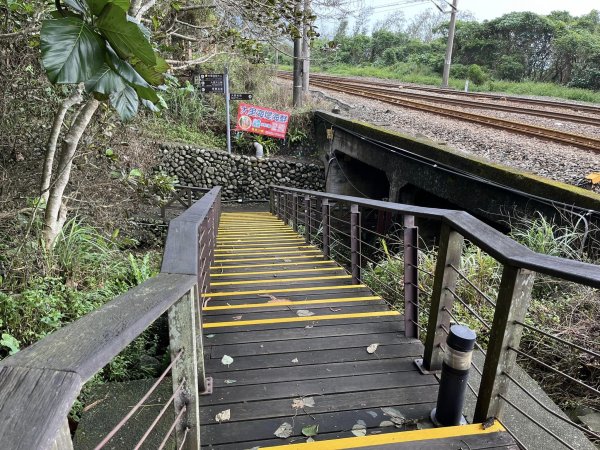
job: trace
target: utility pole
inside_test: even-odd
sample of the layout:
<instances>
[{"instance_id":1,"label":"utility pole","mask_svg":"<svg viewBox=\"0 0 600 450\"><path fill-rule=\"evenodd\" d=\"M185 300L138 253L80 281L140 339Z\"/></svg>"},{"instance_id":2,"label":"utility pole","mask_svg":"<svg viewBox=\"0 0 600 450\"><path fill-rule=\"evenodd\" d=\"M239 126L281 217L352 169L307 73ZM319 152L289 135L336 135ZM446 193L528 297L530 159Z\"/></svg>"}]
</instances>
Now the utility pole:
<instances>
[{"instance_id":1,"label":"utility pole","mask_svg":"<svg viewBox=\"0 0 600 450\"><path fill-rule=\"evenodd\" d=\"M443 74L442 87L448 87L448 82L450 70L452 56L454 36L455 30L456 19L457 7L458 0L453 0L452 4L452 8L450 22L449 26L447 47L446 51Z\"/></svg>"},{"instance_id":2,"label":"utility pole","mask_svg":"<svg viewBox=\"0 0 600 450\"><path fill-rule=\"evenodd\" d=\"M302 92L302 65L303 61L302 56L302 0L296 0L295 15L296 19L297 35L294 39L294 53L293 76L293 105L295 108L302 107L303 103Z\"/></svg>"},{"instance_id":3,"label":"utility pole","mask_svg":"<svg viewBox=\"0 0 600 450\"><path fill-rule=\"evenodd\" d=\"M303 26L302 49L303 60L302 69L302 90L305 96L307 95L309 90L309 83L310 61L310 38L308 35L308 33L310 26L308 22L308 18L311 14L311 0L304 0L304 21Z\"/></svg>"}]
</instances>

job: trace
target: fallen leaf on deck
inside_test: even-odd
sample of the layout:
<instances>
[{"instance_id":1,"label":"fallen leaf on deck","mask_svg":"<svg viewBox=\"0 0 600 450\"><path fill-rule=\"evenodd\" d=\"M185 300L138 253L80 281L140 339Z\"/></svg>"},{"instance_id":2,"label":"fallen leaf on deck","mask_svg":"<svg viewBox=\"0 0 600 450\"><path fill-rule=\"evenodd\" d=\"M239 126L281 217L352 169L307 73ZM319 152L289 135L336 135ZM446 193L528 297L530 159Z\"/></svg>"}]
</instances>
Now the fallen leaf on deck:
<instances>
[{"instance_id":1,"label":"fallen leaf on deck","mask_svg":"<svg viewBox=\"0 0 600 450\"><path fill-rule=\"evenodd\" d=\"M311 425L303 427L302 430L302 434L303 434L308 437L316 436L318 433L319 424L316 424L315 425Z\"/></svg>"},{"instance_id":2,"label":"fallen leaf on deck","mask_svg":"<svg viewBox=\"0 0 600 450\"><path fill-rule=\"evenodd\" d=\"M366 424L363 420L358 420L356 424L352 426L352 434L353 434L358 437L362 436L366 436Z\"/></svg>"},{"instance_id":3,"label":"fallen leaf on deck","mask_svg":"<svg viewBox=\"0 0 600 450\"><path fill-rule=\"evenodd\" d=\"M280 438L285 439L291 436L291 435L293 431L292 425L284 421L274 433L274 435Z\"/></svg>"},{"instance_id":4,"label":"fallen leaf on deck","mask_svg":"<svg viewBox=\"0 0 600 450\"><path fill-rule=\"evenodd\" d=\"M224 355L221 360L222 364L228 366L233 363L234 359L230 356L228 355Z\"/></svg>"},{"instance_id":5,"label":"fallen leaf on deck","mask_svg":"<svg viewBox=\"0 0 600 450\"><path fill-rule=\"evenodd\" d=\"M298 358L295 358L290 362L294 363L298 363L298 361L299 363Z\"/></svg>"},{"instance_id":6,"label":"fallen leaf on deck","mask_svg":"<svg viewBox=\"0 0 600 450\"><path fill-rule=\"evenodd\" d=\"M312 407L311 408L315 406L315 402L313 397L305 397L303 398L304 406L308 407Z\"/></svg>"},{"instance_id":7,"label":"fallen leaf on deck","mask_svg":"<svg viewBox=\"0 0 600 450\"><path fill-rule=\"evenodd\" d=\"M308 310L304 310L300 309L302 310L297 310L296 312L299 317L307 317L312 316L316 313L314 313Z\"/></svg>"},{"instance_id":8,"label":"fallen leaf on deck","mask_svg":"<svg viewBox=\"0 0 600 450\"><path fill-rule=\"evenodd\" d=\"M283 299L273 298L266 303L271 304L284 304L293 303L291 300L287 299Z\"/></svg>"},{"instance_id":9,"label":"fallen leaf on deck","mask_svg":"<svg viewBox=\"0 0 600 450\"><path fill-rule=\"evenodd\" d=\"M205 336L205 337L209 339L215 337L215 334L209 334Z\"/></svg>"},{"instance_id":10,"label":"fallen leaf on deck","mask_svg":"<svg viewBox=\"0 0 600 450\"><path fill-rule=\"evenodd\" d=\"M236 383L237 380L229 379L224 380L224 383L227 384L231 384Z\"/></svg>"},{"instance_id":11,"label":"fallen leaf on deck","mask_svg":"<svg viewBox=\"0 0 600 450\"><path fill-rule=\"evenodd\" d=\"M386 416L393 417L404 418L404 415L398 410L394 408L390 407L383 407L381 409Z\"/></svg>"},{"instance_id":12,"label":"fallen leaf on deck","mask_svg":"<svg viewBox=\"0 0 600 450\"><path fill-rule=\"evenodd\" d=\"M285 259L283 260L285 263L289 263L293 261L290 259Z\"/></svg>"},{"instance_id":13,"label":"fallen leaf on deck","mask_svg":"<svg viewBox=\"0 0 600 450\"><path fill-rule=\"evenodd\" d=\"M308 437L305 442L307 443L314 442L316 441L311 437Z\"/></svg>"},{"instance_id":14,"label":"fallen leaf on deck","mask_svg":"<svg viewBox=\"0 0 600 450\"><path fill-rule=\"evenodd\" d=\"M330 309L329 307L330 311L335 312L337 312L341 311L341 308L336 308L330 307Z\"/></svg>"},{"instance_id":15,"label":"fallen leaf on deck","mask_svg":"<svg viewBox=\"0 0 600 450\"><path fill-rule=\"evenodd\" d=\"M235 321L241 320L242 319L242 315L235 315L237 316L234 316L231 318Z\"/></svg>"},{"instance_id":16,"label":"fallen leaf on deck","mask_svg":"<svg viewBox=\"0 0 600 450\"><path fill-rule=\"evenodd\" d=\"M226 421L230 420L231 415L231 411L232 410L228 409L218 413L215 417L215 420L220 423L224 421Z\"/></svg>"},{"instance_id":17,"label":"fallen leaf on deck","mask_svg":"<svg viewBox=\"0 0 600 450\"><path fill-rule=\"evenodd\" d=\"M303 400L300 398L296 398L298 399L293 399L292 406L293 409L303 409L305 405L304 404Z\"/></svg>"},{"instance_id":18,"label":"fallen leaf on deck","mask_svg":"<svg viewBox=\"0 0 600 450\"><path fill-rule=\"evenodd\" d=\"M378 414L374 411L367 411L367 415L368 413L371 417L376 418Z\"/></svg>"},{"instance_id":19,"label":"fallen leaf on deck","mask_svg":"<svg viewBox=\"0 0 600 450\"><path fill-rule=\"evenodd\" d=\"M379 425L379 427L390 427L394 426L394 423L390 421L382 421Z\"/></svg>"},{"instance_id":20,"label":"fallen leaf on deck","mask_svg":"<svg viewBox=\"0 0 600 450\"><path fill-rule=\"evenodd\" d=\"M370 354L372 354L377 350L379 343L373 343L367 347L367 352Z\"/></svg>"}]
</instances>

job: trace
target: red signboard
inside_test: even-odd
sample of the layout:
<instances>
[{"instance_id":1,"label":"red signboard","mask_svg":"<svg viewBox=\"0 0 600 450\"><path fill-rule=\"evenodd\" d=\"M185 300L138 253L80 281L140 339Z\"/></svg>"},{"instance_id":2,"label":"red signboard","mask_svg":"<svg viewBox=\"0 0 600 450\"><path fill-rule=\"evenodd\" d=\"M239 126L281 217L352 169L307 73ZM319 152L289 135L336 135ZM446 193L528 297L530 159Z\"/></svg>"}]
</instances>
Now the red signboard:
<instances>
[{"instance_id":1,"label":"red signboard","mask_svg":"<svg viewBox=\"0 0 600 450\"><path fill-rule=\"evenodd\" d=\"M289 121L290 114L285 112L243 103L241 103L238 108L237 122L235 130L253 133L281 139L285 138Z\"/></svg>"}]
</instances>

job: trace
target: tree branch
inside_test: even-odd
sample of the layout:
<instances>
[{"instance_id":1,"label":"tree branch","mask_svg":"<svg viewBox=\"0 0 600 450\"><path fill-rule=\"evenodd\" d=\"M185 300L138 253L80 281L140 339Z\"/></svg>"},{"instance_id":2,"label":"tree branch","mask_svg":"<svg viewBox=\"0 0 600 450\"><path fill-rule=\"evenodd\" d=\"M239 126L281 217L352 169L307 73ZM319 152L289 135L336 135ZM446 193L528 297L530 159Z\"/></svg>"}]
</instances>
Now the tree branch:
<instances>
[{"instance_id":1,"label":"tree branch","mask_svg":"<svg viewBox=\"0 0 600 450\"><path fill-rule=\"evenodd\" d=\"M172 68L174 70L181 70L200 64L204 63L208 61L216 56L223 54L228 54L229 52L220 51L222 52L216 52L204 57L186 61L172 60L166 60L166 62L173 65Z\"/></svg>"}]
</instances>

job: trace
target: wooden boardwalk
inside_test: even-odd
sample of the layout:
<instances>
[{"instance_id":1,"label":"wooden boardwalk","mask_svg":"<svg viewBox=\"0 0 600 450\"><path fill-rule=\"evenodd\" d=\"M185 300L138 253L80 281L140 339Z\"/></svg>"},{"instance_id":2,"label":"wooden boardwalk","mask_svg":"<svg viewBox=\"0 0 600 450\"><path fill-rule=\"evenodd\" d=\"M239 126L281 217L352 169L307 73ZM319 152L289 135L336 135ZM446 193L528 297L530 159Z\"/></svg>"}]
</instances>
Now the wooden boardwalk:
<instances>
[{"instance_id":1,"label":"wooden boardwalk","mask_svg":"<svg viewBox=\"0 0 600 450\"><path fill-rule=\"evenodd\" d=\"M480 425L432 429L428 417L436 402L438 382L434 376L421 374L412 361L423 355L420 341L404 337L402 317L363 285L353 285L347 272L333 261L326 260L317 248L309 245L281 221L267 213L224 213L221 218L214 265L211 269L211 292L204 296L203 319L206 374L214 378L214 394L201 397L202 446L216 449L246 449L303 443L298 447L307 449L362 448L517 448L510 437L498 424L484 431ZM301 430L318 424L318 433L313 444L303 444L308 440ZM275 433L286 422L291 430L288 438L277 437ZM373 354L366 351L371 344L379 344Z\"/></svg>"}]
</instances>

